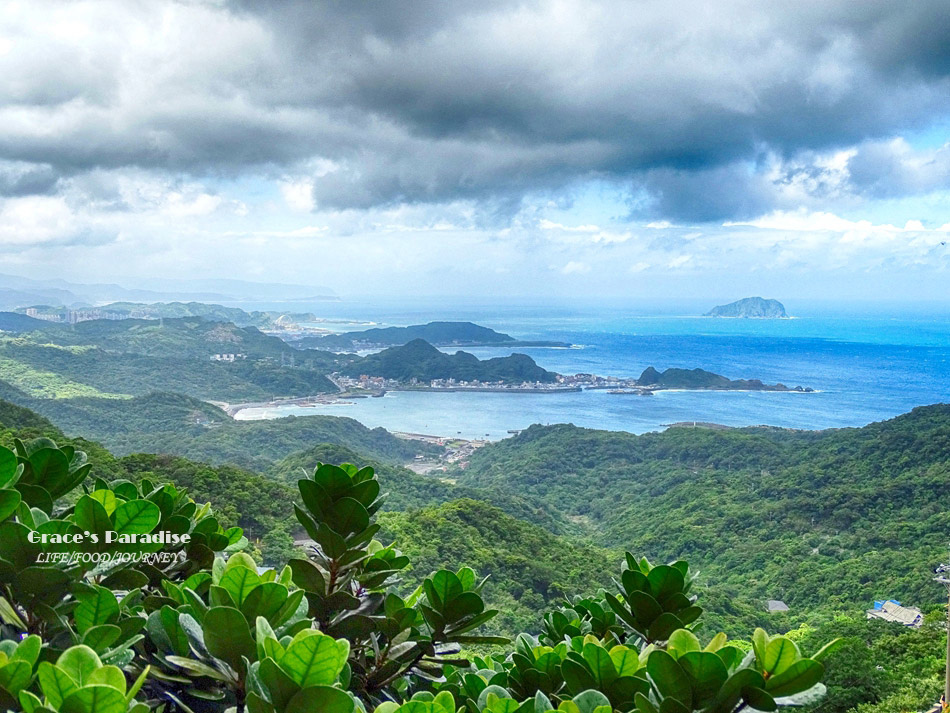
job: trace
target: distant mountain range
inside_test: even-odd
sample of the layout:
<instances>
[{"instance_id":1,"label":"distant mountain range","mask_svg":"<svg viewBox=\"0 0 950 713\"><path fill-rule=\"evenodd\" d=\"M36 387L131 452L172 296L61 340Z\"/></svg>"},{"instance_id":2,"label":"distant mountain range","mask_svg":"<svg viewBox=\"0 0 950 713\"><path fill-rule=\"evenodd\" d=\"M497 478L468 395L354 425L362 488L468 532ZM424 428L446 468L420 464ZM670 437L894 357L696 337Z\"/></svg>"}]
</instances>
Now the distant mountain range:
<instances>
[{"instance_id":1,"label":"distant mountain range","mask_svg":"<svg viewBox=\"0 0 950 713\"><path fill-rule=\"evenodd\" d=\"M765 299L761 297L747 297L724 305L716 306L703 316L712 317L743 318L767 318L771 319L788 318L784 305L776 299Z\"/></svg>"},{"instance_id":2,"label":"distant mountain range","mask_svg":"<svg viewBox=\"0 0 950 713\"><path fill-rule=\"evenodd\" d=\"M113 302L201 301L206 302L278 301L321 301L338 299L337 295L327 287L214 279L204 280L135 280L139 287L129 288L114 283L74 283L59 279L39 280L0 273L0 309L6 310L35 305L48 305L56 307L81 307Z\"/></svg>"}]
</instances>

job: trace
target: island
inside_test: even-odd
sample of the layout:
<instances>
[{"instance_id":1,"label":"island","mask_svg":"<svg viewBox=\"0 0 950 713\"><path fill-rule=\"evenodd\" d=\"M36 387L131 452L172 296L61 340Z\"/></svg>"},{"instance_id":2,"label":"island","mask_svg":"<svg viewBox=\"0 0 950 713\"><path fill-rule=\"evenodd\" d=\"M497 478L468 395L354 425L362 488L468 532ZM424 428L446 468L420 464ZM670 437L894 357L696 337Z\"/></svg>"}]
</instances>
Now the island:
<instances>
[{"instance_id":1,"label":"island","mask_svg":"<svg viewBox=\"0 0 950 713\"><path fill-rule=\"evenodd\" d=\"M446 386L470 386L501 387L515 385L538 387L557 384L558 375L542 368L529 356L522 354L480 360L473 354L461 351L449 355L422 339L415 339L406 344L363 357L354 357L338 371L341 376L365 381L376 378L394 385L429 387Z\"/></svg>"},{"instance_id":2,"label":"island","mask_svg":"<svg viewBox=\"0 0 950 713\"><path fill-rule=\"evenodd\" d=\"M554 341L519 341L509 335L469 322L435 321L424 324L396 327L375 328L338 334L302 335L295 339L291 336L286 340L301 348L312 348L335 352L358 351L406 345L414 340L423 340L435 346L446 347L456 346L467 347L499 346L504 347L571 347L569 343Z\"/></svg>"},{"instance_id":3,"label":"island","mask_svg":"<svg viewBox=\"0 0 950 713\"><path fill-rule=\"evenodd\" d=\"M698 368L691 369L669 368L662 372L651 366L645 369L636 381L636 386L652 390L667 389L702 390L738 390L761 391L794 391L804 393L813 393L813 388L798 386L791 388L781 383L769 385L758 379L730 379L724 376Z\"/></svg>"},{"instance_id":4,"label":"island","mask_svg":"<svg viewBox=\"0 0 950 713\"><path fill-rule=\"evenodd\" d=\"M761 297L748 297L723 305L717 306L702 316L710 317L739 318L778 319L789 319L788 315L783 304L776 299L765 299Z\"/></svg>"}]
</instances>

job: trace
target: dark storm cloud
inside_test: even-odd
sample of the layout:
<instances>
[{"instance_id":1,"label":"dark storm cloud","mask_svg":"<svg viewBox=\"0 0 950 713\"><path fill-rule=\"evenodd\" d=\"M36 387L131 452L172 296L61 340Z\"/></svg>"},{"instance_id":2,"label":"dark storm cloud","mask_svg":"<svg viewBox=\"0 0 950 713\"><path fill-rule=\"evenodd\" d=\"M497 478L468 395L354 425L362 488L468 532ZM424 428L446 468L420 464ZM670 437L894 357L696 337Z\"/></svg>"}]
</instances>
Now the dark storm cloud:
<instances>
[{"instance_id":1,"label":"dark storm cloud","mask_svg":"<svg viewBox=\"0 0 950 713\"><path fill-rule=\"evenodd\" d=\"M330 160L333 168L314 177L314 198L323 208L366 208L381 205L470 199L513 208L528 191L555 191L587 177L614 180L646 194L650 215L698 220L748 216L776 206L778 191L757 168L764 153L794 162L802 155L846 147L927 127L950 110L950 6L943 0L802 3L798 2L540 2L308 2L235 2L229 5L176 4L183 28L158 31L170 22L151 6L116 5L118 19L158 33L157 49L128 42L14 37L14 67L33 69L17 81L0 79L0 121L0 145L0 159L47 164L60 173L124 166L205 174L300 174L312 159ZM856 190L873 185L872 170L856 162Z\"/></svg>"}]
</instances>

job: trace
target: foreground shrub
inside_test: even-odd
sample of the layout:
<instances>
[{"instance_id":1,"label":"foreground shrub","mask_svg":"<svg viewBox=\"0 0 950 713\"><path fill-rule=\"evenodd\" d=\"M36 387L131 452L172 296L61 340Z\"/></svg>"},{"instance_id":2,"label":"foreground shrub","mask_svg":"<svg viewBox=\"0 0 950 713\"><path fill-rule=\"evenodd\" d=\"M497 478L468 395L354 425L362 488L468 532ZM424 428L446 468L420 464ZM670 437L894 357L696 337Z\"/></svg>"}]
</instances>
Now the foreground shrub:
<instances>
[{"instance_id":1,"label":"foreground shrub","mask_svg":"<svg viewBox=\"0 0 950 713\"><path fill-rule=\"evenodd\" d=\"M483 583L471 568L433 572L408 596L399 596L399 576L411 563L396 547L379 542L374 517L383 502L373 469L321 464L298 484L301 499L294 514L313 542L308 559L294 559L281 571L259 571L239 528L223 528L208 505L201 506L171 484L93 479L84 454L42 439L0 451L0 707L7 710L118 713L147 710L273 713L454 713L639 712L644 713L730 713L744 708L765 711L818 699L824 693L822 660L832 645L806 658L791 639L756 630L747 654L719 634L703 643L696 634L702 611L692 590L693 574L685 561L656 565L627 553L614 592L603 591L539 616L539 635L521 634L514 643L479 632L498 612L486 607L481 595ZM108 559L115 553L162 555L157 559ZM133 536L117 544L112 533Z\"/></svg>"}]
</instances>

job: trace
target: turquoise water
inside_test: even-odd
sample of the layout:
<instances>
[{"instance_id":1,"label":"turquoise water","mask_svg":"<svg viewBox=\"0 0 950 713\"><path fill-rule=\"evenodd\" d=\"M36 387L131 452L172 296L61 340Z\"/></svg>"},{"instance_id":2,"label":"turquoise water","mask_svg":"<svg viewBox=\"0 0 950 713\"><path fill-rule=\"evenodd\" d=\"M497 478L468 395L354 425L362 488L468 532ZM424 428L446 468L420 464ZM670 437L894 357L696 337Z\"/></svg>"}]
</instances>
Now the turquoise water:
<instances>
[{"instance_id":1,"label":"turquoise water","mask_svg":"<svg viewBox=\"0 0 950 713\"><path fill-rule=\"evenodd\" d=\"M601 391L555 394L436 393L392 393L380 398L354 400L353 405L332 405L313 408L285 407L244 412L244 419L322 413L354 417L368 426L402 431L496 439L534 423L562 423L639 433L663 428L665 424L682 421L708 421L737 426L764 424L806 429L857 426L896 416L916 406L950 400L950 317L946 313L918 311L842 312L830 316L814 309L793 320L729 320L661 315L630 315L622 309L580 309L491 306L416 306L393 309L368 304L320 306L326 316L367 319L386 324L409 324L438 319L468 319L520 338L566 341L581 346L575 349L521 348L543 367L563 373L590 372L605 375L638 376L645 367L700 367L734 378L753 378L815 388L819 393L719 392L662 392L652 397L618 396ZM512 349L471 348L481 358L510 354Z\"/></svg>"}]
</instances>

